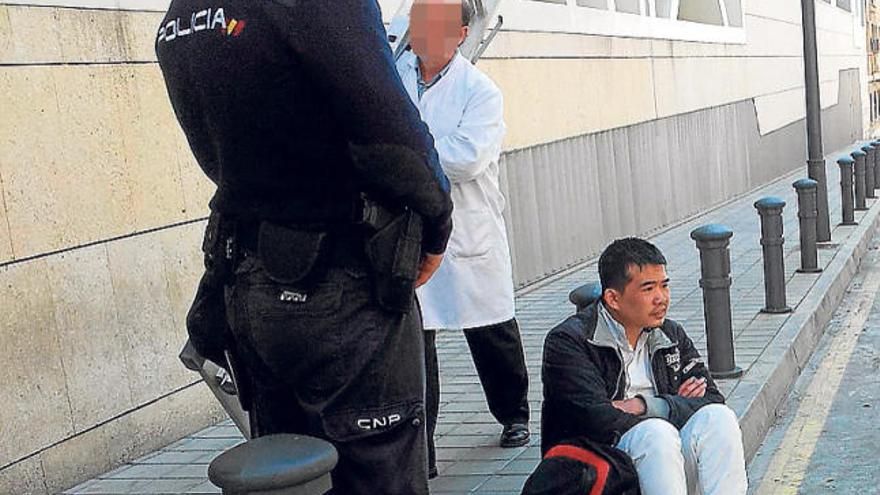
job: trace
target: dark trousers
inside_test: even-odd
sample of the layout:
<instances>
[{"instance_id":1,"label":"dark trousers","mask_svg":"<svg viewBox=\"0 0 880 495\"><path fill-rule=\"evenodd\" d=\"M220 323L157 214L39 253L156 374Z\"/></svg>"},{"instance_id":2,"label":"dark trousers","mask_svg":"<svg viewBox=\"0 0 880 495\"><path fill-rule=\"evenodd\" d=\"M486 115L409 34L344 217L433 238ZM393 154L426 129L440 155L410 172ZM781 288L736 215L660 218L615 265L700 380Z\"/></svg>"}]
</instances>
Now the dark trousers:
<instances>
[{"instance_id":1,"label":"dark trousers","mask_svg":"<svg viewBox=\"0 0 880 495\"><path fill-rule=\"evenodd\" d=\"M465 329L464 333L492 415L502 426L517 423L527 424L529 420L528 387L528 378L519 328L515 318L506 322L484 327ZM425 358L427 382L426 403L429 470L435 470L436 460L434 443L433 439L439 412L440 392L439 371L436 347L436 331L429 330L425 332Z\"/></svg>"},{"instance_id":2,"label":"dark trousers","mask_svg":"<svg viewBox=\"0 0 880 495\"><path fill-rule=\"evenodd\" d=\"M305 289L275 282L257 258L245 258L236 269L234 282L227 294L227 310L241 366L247 377L253 436L281 433L299 433L326 439L338 449L339 461L331 476L336 494L427 494L422 330L416 305L408 314L391 313L378 307L373 300L370 273L366 268L330 268L321 280Z\"/></svg>"}]
</instances>

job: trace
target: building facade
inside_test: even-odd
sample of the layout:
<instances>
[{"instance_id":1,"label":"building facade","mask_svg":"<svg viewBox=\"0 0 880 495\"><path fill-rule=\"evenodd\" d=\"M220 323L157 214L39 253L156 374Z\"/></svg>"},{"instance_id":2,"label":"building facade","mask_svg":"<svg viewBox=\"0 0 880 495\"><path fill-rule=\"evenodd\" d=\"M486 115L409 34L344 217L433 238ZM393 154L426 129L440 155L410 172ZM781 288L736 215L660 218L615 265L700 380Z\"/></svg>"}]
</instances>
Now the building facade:
<instances>
[{"instance_id":1,"label":"building facade","mask_svg":"<svg viewBox=\"0 0 880 495\"><path fill-rule=\"evenodd\" d=\"M0 89L7 98L0 129L0 357L8 369L0 395L0 493L54 493L165 444L221 417L219 405L175 357L185 339L183 321L201 267L198 249L212 187L197 168L171 111L153 52L153 40L167 0L0 0ZM506 25L478 65L503 89L508 130L502 168L517 285L524 286L588 260L615 237L649 233L737 196L805 164L804 99L800 0L502 0L499 8ZM863 2L816 0L825 147L829 152L865 135L871 124L866 28ZM380 0L389 21L398 1Z\"/></svg>"},{"instance_id":2,"label":"building facade","mask_svg":"<svg viewBox=\"0 0 880 495\"><path fill-rule=\"evenodd\" d=\"M880 137L880 0L867 0L866 36L867 56L867 71L869 111L870 125L868 135L872 137Z\"/></svg>"}]
</instances>

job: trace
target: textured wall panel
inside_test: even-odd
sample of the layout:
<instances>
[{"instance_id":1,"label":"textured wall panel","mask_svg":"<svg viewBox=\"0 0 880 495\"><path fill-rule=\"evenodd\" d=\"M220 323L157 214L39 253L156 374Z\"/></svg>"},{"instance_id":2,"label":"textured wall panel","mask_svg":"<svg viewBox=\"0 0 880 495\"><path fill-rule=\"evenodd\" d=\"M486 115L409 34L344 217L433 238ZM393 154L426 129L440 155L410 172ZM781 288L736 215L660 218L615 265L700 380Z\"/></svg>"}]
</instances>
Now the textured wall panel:
<instances>
[{"instance_id":1,"label":"textured wall panel","mask_svg":"<svg viewBox=\"0 0 880 495\"><path fill-rule=\"evenodd\" d=\"M508 153L503 158L509 208L507 212L517 286L523 286L595 256L611 240L624 236L648 233L744 193L805 164L804 121L793 123L765 136L759 136L754 101L748 100L603 132L586 135ZM839 103L823 112L826 149L836 149L862 136L858 70L841 72Z\"/></svg>"},{"instance_id":2,"label":"textured wall panel","mask_svg":"<svg viewBox=\"0 0 880 495\"><path fill-rule=\"evenodd\" d=\"M195 162L171 110L158 68L154 65L0 66L0 92L19 96L5 108L5 117L0 123L0 174L2 178L6 220L10 231L13 252L0 248L0 262L9 261L12 254L19 259L159 227L204 216L213 185L202 175Z\"/></svg>"}]
</instances>

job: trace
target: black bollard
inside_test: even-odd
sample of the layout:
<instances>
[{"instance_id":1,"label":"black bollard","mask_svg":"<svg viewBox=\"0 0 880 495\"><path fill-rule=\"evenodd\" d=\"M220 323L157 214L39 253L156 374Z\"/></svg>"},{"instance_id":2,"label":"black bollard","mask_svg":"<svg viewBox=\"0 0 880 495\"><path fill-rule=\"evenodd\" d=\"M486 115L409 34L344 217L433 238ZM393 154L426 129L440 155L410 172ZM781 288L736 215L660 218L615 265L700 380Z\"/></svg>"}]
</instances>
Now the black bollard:
<instances>
[{"instance_id":1,"label":"black bollard","mask_svg":"<svg viewBox=\"0 0 880 495\"><path fill-rule=\"evenodd\" d=\"M840 168L840 175L842 211L842 221L841 225L857 225L854 219L853 177L853 169L855 162L852 157L846 156L841 158L837 161Z\"/></svg>"},{"instance_id":2,"label":"black bollard","mask_svg":"<svg viewBox=\"0 0 880 495\"><path fill-rule=\"evenodd\" d=\"M761 243L763 250L764 282L765 292L765 306L761 311L765 313L787 313L793 311L786 303L784 258L783 247L784 243L782 211L786 204L782 199L775 197L766 197L757 201L754 205L758 212L761 223Z\"/></svg>"},{"instance_id":3,"label":"black bollard","mask_svg":"<svg viewBox=\"0 0 880 495\"><path fill-rule=\"evenodd\" d=\"M239 445L220 455L209 466L208 475L211 482L222 489L223 495L317 495L324 494L332 488L330 473L338 461L338 452L329 442L312 437L288 434L275 434L257 438Z\"/></svg>"},{"instance_id":4,"label":"black bollard","mask_svg":"<svg viewBox=\"0 0 880 495\"><path fill-rule=\"evenodd\" d=\"M876 140L871 142L875 148L874 163L874 183L875 189L880 189L880 140Z\"/></svg>"},{"instance_id":5,"label":"black bollard","mask_svg":"<svg viewBox=\"0 0 880 495\"><path fill-rule=\"evenodd\" d=\"M856 149L851 154L855 161L854 170L855 202L855 210L863 211L867 209L866 202L866 153L860 149Z\"/></svg>"},{"instance_id":6,"label":"black bollard","mask_svg":"<svg viewBox=\"0 0 880 495\"><path fill-rule=\"evenodd\" d=\"M601 282L591 282L577 288L570 292L569 299L576 307L577 312L582 311L602 297Z\"/></svg>"},{"instance_id":7,"label":"black bollard","mask_svg":"<svg viewBox=\"0 0 880 495\"><path fill-rule=\"evenodd\" d=\"M816 224L817 220L817 192L818 182L807 178L796 181L793 185L797 192L800 241L801 266L797 271L803 273L817 273L823 271L818 266L817 237Z\"/></svg>"},{"instance_id":8,"label":"black bollard","mask_svg":"<svg viewBox=\"0 0 880 495\"><path fill-rule=\"evenodd\" d=\"M866 189L866 198L874 199L877 197L875 193L876 186L875 183L875 171L877 147L871 143L867 144L861 148L866 154L866 173L865 177Z\"/></svg>"},{"instance_id":9,"label":"black bollard","mask_svg":"<svg viewBox=\"0 0 880 495\"><path fill-rule=\"evenodd\" d=\"M691 232L691 238L695 240L700 253L701 269L700 285L703 291L704 317L706 326L709 370L714 378L738 378L743 372L735 363L732 327L730 293L730 269L729 241L734 233L723 225L711 224L699 228Z\"/></svg>"}]
</instances>

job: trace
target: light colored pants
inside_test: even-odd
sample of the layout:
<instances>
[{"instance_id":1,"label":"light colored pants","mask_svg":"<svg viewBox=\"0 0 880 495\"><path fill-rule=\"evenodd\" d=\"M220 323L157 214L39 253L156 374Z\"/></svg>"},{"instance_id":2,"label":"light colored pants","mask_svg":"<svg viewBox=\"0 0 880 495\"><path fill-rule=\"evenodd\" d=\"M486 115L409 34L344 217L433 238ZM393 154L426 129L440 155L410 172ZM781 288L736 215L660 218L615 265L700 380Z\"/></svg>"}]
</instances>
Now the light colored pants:
<instances>
[{"instance_id":1,"label":"light colored pants","mask_svg":"<svg viewBox=\"0 0 880 495\"><path fill-rule=\"evenodd\" d=\"M747 490L747 482L741 433L735 413L725 405L712 404L699 409L679 431L670 423L662 419L654 418L643 421L631 429L622 436L617 446L633 459L639 478L642 495L745 495Z\"/></svg>"}]
</instances>

